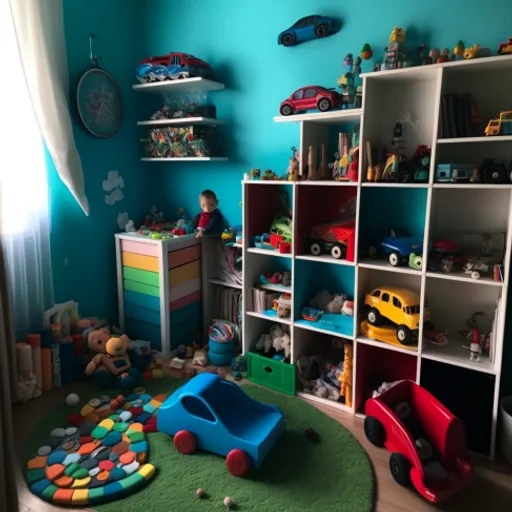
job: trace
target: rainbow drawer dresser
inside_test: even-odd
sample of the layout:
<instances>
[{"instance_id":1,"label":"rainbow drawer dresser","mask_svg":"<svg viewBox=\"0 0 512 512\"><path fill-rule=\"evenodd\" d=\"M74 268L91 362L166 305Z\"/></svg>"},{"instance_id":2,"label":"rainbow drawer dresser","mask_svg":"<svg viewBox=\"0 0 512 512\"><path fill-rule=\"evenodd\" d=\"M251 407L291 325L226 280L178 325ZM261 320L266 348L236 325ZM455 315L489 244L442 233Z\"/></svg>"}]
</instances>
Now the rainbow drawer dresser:
<instances>
[{"instance_id":1,"label":"rainbow drawer dresser","mask_svg":"<svg viewBox=\"0 0 512 512\"><path fill-rule=\"evenodd\" d=\"M187 344L200 340L202 327L201 320L201 246L194 234L167 240L150 239L145 236L134 233L115 234L116 248L119 312L120 327L130 338L150 341L152 349L166 356L180 344Z\"/></svg>"}]
</instances>

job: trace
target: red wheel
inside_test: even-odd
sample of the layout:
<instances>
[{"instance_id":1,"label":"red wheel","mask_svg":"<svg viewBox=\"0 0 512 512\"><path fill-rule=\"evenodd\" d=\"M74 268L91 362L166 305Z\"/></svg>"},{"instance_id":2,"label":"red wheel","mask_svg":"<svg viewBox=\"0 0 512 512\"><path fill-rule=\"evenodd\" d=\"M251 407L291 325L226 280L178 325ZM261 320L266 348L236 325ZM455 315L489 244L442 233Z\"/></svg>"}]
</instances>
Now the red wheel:
<instances>
[{"instance_id":1,"label":"red wheel","mask_svg":"<svg viewBox=\"0 0 512 512\"><path fill-rule=\"evenodd\" d=\"M184 430L179 430L174 437L174 444L177 450L181 453L186 454L190 454L194 452L196 448L197 443L194 434L188 431Z\"/></svg>"},{"instance_id":2,"label":"red wheel","mask_svg":"<svg viewBox=\"0 0 512 512\"><path fill-rule=\"evenodd\" d=\"M232 449L228 454L226 458L226 464L228 469L230 473L236 476L243 476L249 471L251 464L250 458L243 450L239 449Z\"/></svg>"}]
</instances>

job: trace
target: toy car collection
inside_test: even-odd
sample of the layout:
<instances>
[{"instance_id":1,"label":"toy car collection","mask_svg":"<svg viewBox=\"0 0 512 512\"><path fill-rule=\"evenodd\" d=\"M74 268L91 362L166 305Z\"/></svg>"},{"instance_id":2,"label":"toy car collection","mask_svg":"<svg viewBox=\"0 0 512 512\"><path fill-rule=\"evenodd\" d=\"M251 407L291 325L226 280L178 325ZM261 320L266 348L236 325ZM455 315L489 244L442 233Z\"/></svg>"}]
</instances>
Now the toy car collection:
<instances>
[{"instance_id":1,"label":"toy car collection","mask_svg":"<svg viewBox=\"0 0 512 512\"><path fill-rule=\"evenodd\" d=\"M411 253L421 253L423 248L423 241L416 238L407 230L402 228L384 230L378 237L376 237L370 245L368 250L370 257L377 257L380 255L385 255L392 266L398 266L408 262Z\"/></svg>"},{"instance_id":2,"label":"toy car collection","mask_svg":"<svg viewBox=\"0 0 512 512\"><path fill-rule=\"evenodd\" d=\"M136 77L139 82L146 83L156 82L166 80L173 80L194 77L213 78L213 71L208 63L189 54L173 52L163 56L151 57L142 60L136 70Z\"/></svg>"},{"instance_id":3,"label":"toy car collection","mask_svg":"<svg viewBox=\"0 0 512 512\"><path fill-rule=\"evenodd\" d=\"M403 380L387 390L379 396L366 401L365 408L364 432L369 442L380 448L385 447L391 454L389 461L389 468L393 477L398 484L406 486L412 483L416 489L426 500L435 503L448 499L470 483L473 472L473 468L466 445L466 438L462 421L454 415L426 390L411 380Z\"/></svg>"},{"instance_id":4,"label":"toy car collection","mask_svg":"<svg viewBox=\"0 0 512 512\"><path fill-rule=\"evenodd\" d=\"M365 295L364 304L366 308L366 317L368 322L374 326L380 326L388 321L396 325L396 335L398 340L404 345L409 345L413 343L413 338L417 337L420 321L420 297L415 293L405 289L394 287L380 287Z\"/></svg>"},{"instance_id":5,"label":"toy car collection","mask_svg":"<svg viewBox=\"0 0 512 512\"><path fill-rule=\"evenodd\" d=\"M315 109L325 112L331 109L339 107L342 101L341 95L333 89L329 89L319 86L307 86L296 90L290 97L282 102L280 106L280 111L281 115L286 116L294 114L301 111L305 111Z\"/></svg>"},{"instance_id":6,"label":"toy car collection","mask_svg":"<svg viewBox=\"0 0 512 512\"><path fill-rule=\"evenodd\" d=\"M280 33L278 37L278 44L285 46L293 46L313 39L326 37L332 35L338 31L338 24L335 18L317 15L311 15L300 19L289 28Z\"/></svg>"}]
</instances>

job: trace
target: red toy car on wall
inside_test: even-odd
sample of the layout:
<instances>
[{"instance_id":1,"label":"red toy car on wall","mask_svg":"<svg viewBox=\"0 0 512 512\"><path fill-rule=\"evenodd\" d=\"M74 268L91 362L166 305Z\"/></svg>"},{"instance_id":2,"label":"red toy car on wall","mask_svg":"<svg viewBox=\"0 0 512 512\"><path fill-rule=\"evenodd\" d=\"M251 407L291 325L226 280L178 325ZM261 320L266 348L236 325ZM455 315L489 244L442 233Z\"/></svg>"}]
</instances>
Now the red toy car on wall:
<instances>
[{"instance_id":1,"label":"red toy car on wall","mask_svg":"<svg viewBox=\"0 0 512 512\"><path fill-rule=\"evenodd\" d=\"M291 115L301 111L317 109L323 112L341 106L342 96L333 89L329 89L319 86L308 86L296 90L290 97L282 102L280 106L280 113L284 116Z\"/></svg>"},{"instance_id":2,"label":"red toy car on wall","mask_svg":"<svg viewBox=\"0 0 512 512\"><path fill-rule=\"evenodd\" d=\"M366 400L364 429L367 439L377 447L385 447L391 454L389 463L391 474L397 483L406 486L412 483L418 492L429 501L434 503L446 500L468 485L472 477L473 467L468 454L463 423L421 386L410 380L404 380L389 389L378 397Z\"/></svg>"}]
</instances>

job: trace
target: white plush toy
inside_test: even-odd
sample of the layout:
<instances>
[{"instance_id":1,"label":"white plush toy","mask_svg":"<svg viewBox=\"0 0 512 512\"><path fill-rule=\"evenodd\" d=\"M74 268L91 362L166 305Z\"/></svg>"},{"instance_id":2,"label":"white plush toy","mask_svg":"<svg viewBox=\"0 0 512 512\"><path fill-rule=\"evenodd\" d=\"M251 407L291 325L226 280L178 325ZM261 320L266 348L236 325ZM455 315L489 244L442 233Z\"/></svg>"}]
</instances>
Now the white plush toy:
<instances>
[{"instance_id":1,"label":"white plush toy","mask_svg":"<svg viewBox=\"0 0 512 512\"><path fill-rule=\"evenodd\" d=\"M273 341L276 338L280 338L283 336L284 332L280 326L276 324L273 324L270 328L269 334Z\"/></svg>"},{"instance_id":2,"label":"white plush toy","mask_svg":"<svg viewBox=\"0 0 512 512\"><path fill-rule=\"evenodd\" d=\"M270 335L268 334L262 334L259 339L256 345L256 349L259 351L263 350L265 352L263 353L268 353L270 350L272 346L272 339Z\"/></svg>"},{"instance_id":3,"label":"white plush toy","mask_svg":"<svg viewBox=\"0 0 512 512\"><path fill-rule=\"evenodd\" d=\"M273 338L272 343L274 348L277 352L284 351L285 358L289 358L291 353L291 339L288 333L283 333L281 337Z\"/></svg>"},{"instance_id":4,"label":"white plush toy","mask_svg":"<svg viewBox=\"0 0 512 512\"><path fill-rule=\"evenodd\" d=\"M345 300L341 309L341 313L344 315L349 316L353 316L354 314L354 302L352 301Z\"/></svg>"},{"instance_id":5,"label":"white plush toy","mask_svg":"<svg viewBox=\"0 0 512 512\"><path fill-rule=\"evenodd\" d=\"M342 307L344 303L347 299L348 298L346 294L335 294L331 301L325 306L324 310L327 314L328 313L340 314L342 310Z\"/></svg>"},{"instance_id":6,"label":"white plush toy","mask_svg":"<svg viewBox=\"0 0 512 512\"><path fill-rule=\"evenodd\" d=\"M311 307L319 309L323 311L327 305L332 301L333 297L331 293L326 290L321 290L323 291L318 292L315 296L310 299L310 305Z\"/></svg>"}]
</instances>

